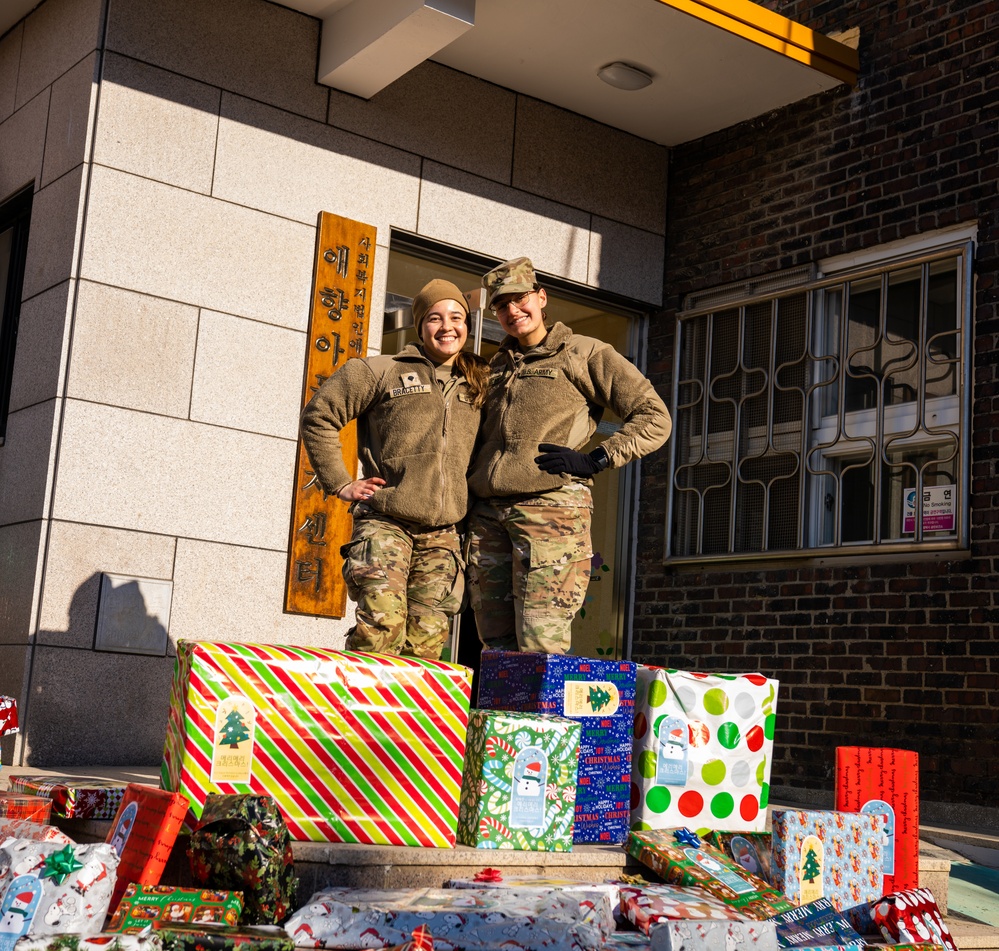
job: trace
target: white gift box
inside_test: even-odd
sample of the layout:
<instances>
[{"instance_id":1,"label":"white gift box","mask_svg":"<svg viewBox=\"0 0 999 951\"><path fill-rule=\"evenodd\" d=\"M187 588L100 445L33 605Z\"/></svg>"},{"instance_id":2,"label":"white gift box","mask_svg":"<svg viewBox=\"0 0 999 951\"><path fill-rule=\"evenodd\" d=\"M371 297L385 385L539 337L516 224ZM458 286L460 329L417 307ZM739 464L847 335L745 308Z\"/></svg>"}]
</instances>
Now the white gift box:
<instances>
[{"instance_id":1,"label":"white gift box","mask_svg":"<svg viewBox=\"0 0 999 951\"><path fill-rule=\"evenodd\" d=\"M712 674L638 665L632 767L632 829L655 829L685 826L694 829L721 829L733 831L764 831L771 769L778 682L759 673L737 674Z\"/></svg>"}]
</instances>

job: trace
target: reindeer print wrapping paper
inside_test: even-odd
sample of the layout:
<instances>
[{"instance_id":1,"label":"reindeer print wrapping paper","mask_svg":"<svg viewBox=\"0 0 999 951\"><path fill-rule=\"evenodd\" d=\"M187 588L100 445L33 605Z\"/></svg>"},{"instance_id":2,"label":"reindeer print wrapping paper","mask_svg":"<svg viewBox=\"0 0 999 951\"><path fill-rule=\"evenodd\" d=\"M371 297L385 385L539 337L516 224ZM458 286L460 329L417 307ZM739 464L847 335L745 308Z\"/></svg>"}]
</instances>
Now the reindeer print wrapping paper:
<instances>
[{"instance_id":1,"label":"reindeer print wrapping paper","mask_svg":"<svg viewBox=\"0 0 999 951\"><path fill-rule=\"evenodd\" d=\"M52 935L66 933L92 935L100 932L108 913L119 859L107 844L78 845L28 839L10 839L0 843L0 907L18 906L17 894L38 891L37 903L19 902L31 916L25 935ZM6 922L0 922L0 932L4 931Z\"/></svg>"},{"instance_id":2,"label":"reindeer print wrapping paper","mask_svg":"<svg viewBox=\"0 0 999 951\"><path fill-rule=\"evenodd\" d=\"M613 917L606 892L570 892L545 889L369 889L333 888L316 893L307 905L293 914L284 927L297 946L337 949L379 948L405 942L420 925L425 925L433 940L434 951L481 951L501 947L506 951L593 951L613 932Z\"/></svg>"},{"instance_id":3,"label":"reindeer print wrapping paper","mask_svg":"<svg viewBox=\"0 0 999 951\"><path fill-rule=\"evenodd\" d=\"M883 895L883 864L884 816L860 813L789 810L772 810L772 850L774 883L796 904L806 904L827 896L837 911L864 902L874 901Z\"/></svg>"}]
</instances>

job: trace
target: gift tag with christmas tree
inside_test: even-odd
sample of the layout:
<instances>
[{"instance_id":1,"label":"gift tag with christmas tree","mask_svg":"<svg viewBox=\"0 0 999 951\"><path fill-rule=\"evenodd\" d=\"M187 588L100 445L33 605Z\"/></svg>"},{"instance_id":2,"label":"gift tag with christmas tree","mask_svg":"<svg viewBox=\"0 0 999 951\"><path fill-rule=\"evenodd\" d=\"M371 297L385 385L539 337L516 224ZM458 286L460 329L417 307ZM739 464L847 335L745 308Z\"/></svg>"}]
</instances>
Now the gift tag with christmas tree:
<instances>
[{"instance_id":1,"label":"gift tag with christmas tree","mask_svg":"<svg viewBox=\"0 0 999 951\"><path fill-rule=\"evenodd\" d=\"M245 697L233 695L220 701L216 713L210 779L212 783L248 783L252 772L253 760L255 711L252 703Z\"/></svg>"}]
</instances>

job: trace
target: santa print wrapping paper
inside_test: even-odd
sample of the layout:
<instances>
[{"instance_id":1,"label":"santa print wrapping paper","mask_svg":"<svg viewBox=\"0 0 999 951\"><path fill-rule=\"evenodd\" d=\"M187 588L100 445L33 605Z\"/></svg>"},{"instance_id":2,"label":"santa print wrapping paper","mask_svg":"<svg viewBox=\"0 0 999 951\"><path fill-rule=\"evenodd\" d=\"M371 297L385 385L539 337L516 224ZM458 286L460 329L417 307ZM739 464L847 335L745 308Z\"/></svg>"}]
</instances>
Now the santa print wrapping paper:
<instances>
[{"instance_id":1,"label":"santa print wrapping paper","mask_svg":"<svg viewBox=\"0 0 999 951\"><path fill-rule=\"evenodd\" d=\"M186 815L189 805L185 796L142 784L129 783L106 840L119 856L118 879L112 899L112 908L116 908L127 886L131 883L146 885L158 884Z\"/></svg>"},{"instance_id":2,"label":"santa print wrapping paper","mask_svg":"<svg viewBox=\"0 0 999 951\"><path fill-rule=\"evenodd\" d=\"M165 945L157 934L111 934L102 932L94 935L60 934L34 938L30 937L21 939L16 946L17 951L163 951Z\"/></svg>"},{"instance_id":3,"label":"santa print wrapping paper","mask_svg":"<svg viewBox=\"0 0 999 951\"><path fill-rule=\"evenodd\" d=\"M243 905L242 893L219 890L182 888L171 885L139 885L132 883L127 888L108 926L108 932L139 933L156 921L175 923L218 924L232 927L238 924Z\"/></svg>"},{"instance_id":4,"label":"santa print wrapping paper","mask_svg":"<svg viewBox=\"0 0 999 951\"><path fill-rule=\"evenodd\" d=\"M48 797L8 791L4 792L0 791L0 819L17 820L25 820L43 824L49 822L51 817L52 803Z\"/></svg>"},{"instance_id":5,"label":"santa print wrapping paper","mask_svg":"<svg viewBox=\"0 0 999 951\"><path fill-rule=\"evenodd\" d=\"M828 946L832 947L864 945L863 939L851 925L848 920L833 907L831 899L825 897L773 917L780 947L796 949L809 946Z\"/></svg>"},{"instance_id":6,"label":"santa print wrapping paper","mask_svg":"<svg viewBox=\"0 0 999 951\"><path fill-rule=\"evenodd\" d=\"M161 921L154 921L154 932L162 938L165 951L237 951L294 951L294 943L282 929L274 927L241 926L236 928Z\"/></svg>"},{"instance_id":7,"label":"santa print wrapping paper","mask_svg":"<svg viewBox=\"0 0 999 951\"><path fill-rule=\"evenodd\" d=\"M652 928L662 921L672 919L728 920L745 920L745 916L701 888L689 886L649 884L638 886L621 885L621 908L628 920L641 932L649 934Z\"/></svg>"},{"instance_id":8,"label":"santa print wrapping paper","mask_svg":"<svg viewBox=\"0 0 999 951\"><path fill-rule=\"evenodd\" d=\"M457 835L462 845L486 849L568 851L572 849L580 726L576 721L554 716L489 710L474 710L470 712Z\"/></svg>"},{"instance_id":9,"label":"santa print wrapping paper","mask_svg":"<svg viewBox=\"0 0 999 951\"><path fill-rule=\"evenodd\" d=\"M25 935L52 935L64 933L93 934L100 932L108 913L118 865L118 856L105 844L78 845L23 839L10 839L0 843L0 933L10 935L7 917L12 911L21 911L28 925ZM32 902L24 897L33 892L35 896Z\"/></svg>"},{"instance_id":10,"label":"santa print wrapping paper","mask_svg":"<svg viewBox=\"0 0 999 951\"><path fill-rule=\"evenodd\" d=\"M728 856L703 841L696 846L678 841L673 834L675 830L631 831L626 846L627 852L671 885L694 886L701 888L739 912L743 917L764 920L792 908L793 904L762 880L736 865Z\"/></svg>"},{"instance_id":11,"label":"santa print wrapping paper","mask_svg":"<svg viewBox=\"0 0 999 951\"><path fill-rule=\"evenodd\" d=\"M536 875L534 876L502 876L500 880L490 881L477 881L473 879L452 879L445 881L443 887L463 889L471 888L522 889L526 888L537 889L546 889L571 892L582 891L599 891L607 893L615 923L621 923L627 919L621 914L621 901L620 882L606 881L597 883L574 880L554 879Z\"/></svg>"},{"instance_id":12,"label":"santa print wrapping paper","mask_svg":"<svg viewBox=\"0 0 999 951\"><path fill-rule=\"evenodd\" d=\"M910 943L923 946L930 944L941 945L949 951L959 951L952 935L943 919L934 897L929 889L917 888L893 893L872 904L872 916L887 942Z\"/></svg>"},{"instance_id":13,"label":"santa print wrapping paper","mask_svg":"<svg viewBox=\"0 0 999 951\"><path fill-rule=\"evenodd\" d=\"M899 749L860 747L836 747L835 786L836 790L835 807L837 811L881 814L886 816L884 855L884 893L919 887L919 767L918 752Z\"/></svg>"},{"instance_id":14,"label":"santa print wrapping paper","mask_svg":"<svg viewBox=\"0 0 999 951\"><path fill-rule=\"evenodd\" d=\"M631 766L636 666L633 662L525 652L483 651L481 655L479 708L549 714L579 720L581 731L573 842L578 843L621 843L626 837L630 818L629 789Z\"/></svg>"},{"instance_id":15,"label":"santa print wrapping paper","mask_svg":"<svg viewBox=\"0 0 999 951\"><path fill-rule=\"evenodd\" d=\"M655 951L779 951L773 924L767 921L711 921L669 920L655 927L650 934L651 948Z\"/></svg>"},{"instance_id":16,"label":"santa print wrapping paper","mask_svg":"<svg viewBox=\"0 0 999 951\"><path fill-rule=\"evenodd\" d=\"M837 911L862 902L875 900L882 895L882 853L884 818L879 815L837 812L772 810L772 850L774 882L795 904L804 904L827 896Z\"/></svg>"},{"instance_id":17,"label":"santa print wrapping paper","mask_svg":"<svg viewBox=\"0 0 999 951\"><path fill-rule=\"evenodd\" d=\"M705 840L733 859L738 865L772 885L772 838L769 832L746 832L712 831L705 836Z\"/></svg>"},{"instance_id":18,"label":"santa print wrapping paper","mask_svg":"<svg viewBox=\"0 0 999 951\"><path fill-rule=\"evenodd\" d=\"M736 674L711 674L639 665L637 680L631 796L631 829L642 829L686 826L696 830L764 831L771 769L778 682L758 673Z\"/></svg>"},{"instance_id":19,"label":"santa print wrapping paper","mask_svg":"<svg viewBox=\"0 0 999 951\"><path fill-rule=\"evenodd\" d=\"M270 645L180 641L172 691L161 786L186 794L192 806L187 823L193 828L209 792L271 794L282 811L293 839L373 844L447 847L454 846L472 672L461 666L419 658Z\"/></svg>"},{"instance_id":20,"label":"santa print wrapping paper","mask_svg":"<svg viewBox=\"0 0 999 951\"><path fill-rule=\"evenodd\" d=\"M494 889L375 889L331 888L314 894L307 905L294 913L284 927L297 946L351 949L379 948L404 942L417 927L425 924L433 940L436 951L487 951L501 946L505 951L589 951L600 947L605 937L613 932L613 919L606 892L570 892L541 889L498 890Z\"/></svg>"},{"instance_id":21,"label":"santa print wrapping paper","mask_svg":"<svg viewBox=\"0 0 999 951\"><path fill-rule=\"evenodd\" d=\"M123 796L126 784L94 778L12 775L8 777L9 791L47 797L52 803L51 817L62 818L110 819L114 817Z\"/></svg>"}]
</instances>

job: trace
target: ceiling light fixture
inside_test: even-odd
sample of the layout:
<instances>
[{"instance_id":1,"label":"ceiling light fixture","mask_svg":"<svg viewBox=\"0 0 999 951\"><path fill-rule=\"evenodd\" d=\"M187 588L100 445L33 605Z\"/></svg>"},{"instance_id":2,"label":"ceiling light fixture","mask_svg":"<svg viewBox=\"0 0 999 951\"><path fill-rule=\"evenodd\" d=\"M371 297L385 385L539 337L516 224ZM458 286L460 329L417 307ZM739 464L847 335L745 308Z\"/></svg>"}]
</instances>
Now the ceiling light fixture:
<instances>
[{"instance_id":1,"label":"ceiling light fixture","mask_svg":"<svg viewBox=\"0 0 999 951\"><path fill-rule=\"evenodd\" d=\"M654 81L652 75L641 68L618 61L604 66L597 71L598 77L606 83L616 88L624 90L638 90L646 87Z\"/></svg>"}]
</instances>

